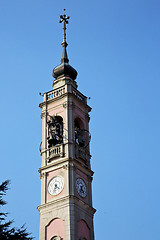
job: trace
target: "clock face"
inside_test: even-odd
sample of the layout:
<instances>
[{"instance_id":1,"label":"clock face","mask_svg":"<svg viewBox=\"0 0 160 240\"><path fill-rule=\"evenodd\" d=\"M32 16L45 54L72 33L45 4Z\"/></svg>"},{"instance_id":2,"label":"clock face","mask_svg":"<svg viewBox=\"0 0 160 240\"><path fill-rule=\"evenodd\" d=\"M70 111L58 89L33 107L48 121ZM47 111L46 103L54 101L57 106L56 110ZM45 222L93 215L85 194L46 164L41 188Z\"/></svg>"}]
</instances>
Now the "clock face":
<instances>
[{"instance_id":1,"label":"clock face","mask_svg":"<svg viewBox=\"0 0 160 240\"><path fill-rule=\"evenodd\" d=\"M56 176L54 177L49 181L48 186L48 193L53 196L54 196L60 193L63 189L64 185L64 181L63 177L59 176Z\"/></svg>"},{"instance_id":2,"label":"clock face","mask_svg":"<svg viewBox=\"0 0 160 240\"><path fill-rule=\"evenodd\" d=\"M79 195L84 198L87 196L87 188L85 183L81 178L77 178L76 181L76 188Z\"/></svg>"}]
</instances>

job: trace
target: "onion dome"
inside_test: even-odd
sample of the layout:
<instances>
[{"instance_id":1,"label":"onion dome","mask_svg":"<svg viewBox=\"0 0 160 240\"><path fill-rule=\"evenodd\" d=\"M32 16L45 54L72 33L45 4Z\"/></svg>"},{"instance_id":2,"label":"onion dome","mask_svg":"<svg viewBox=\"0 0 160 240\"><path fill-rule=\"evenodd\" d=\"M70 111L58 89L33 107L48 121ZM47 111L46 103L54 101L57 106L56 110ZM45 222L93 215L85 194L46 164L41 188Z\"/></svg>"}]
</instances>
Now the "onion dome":
<instances>
[{"instance_id":1,"label":"onion dome","mask_svg":"<svg viewBox=\"0 0 160 240\"><path fill-rule=\"evenodd\" d=\"M52 76L56 79L66 76L69 77L73 80L75 80L77 76L77 71L70 65L69 64L69 60L67 55L67 51L66 48L68 45L66 41L66 24L68 24L68 20L70 17L65 15L65 13L59 17L61 18L59 22L60 23L64 22L63 23L63 41L61 45L62 45L63 49L62 57L61 60L61 64L55 67L53 70ZM64 10L65 12L65 9Z\"/></svg>"}]
</instances>

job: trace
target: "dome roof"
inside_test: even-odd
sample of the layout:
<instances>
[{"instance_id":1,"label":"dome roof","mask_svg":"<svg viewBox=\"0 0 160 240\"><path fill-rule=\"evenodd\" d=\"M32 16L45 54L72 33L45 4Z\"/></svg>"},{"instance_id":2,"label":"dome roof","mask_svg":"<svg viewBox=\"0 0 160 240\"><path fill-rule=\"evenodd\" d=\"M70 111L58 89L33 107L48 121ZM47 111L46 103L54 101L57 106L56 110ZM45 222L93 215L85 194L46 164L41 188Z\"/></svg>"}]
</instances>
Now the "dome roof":
<instances>
[{"instance_id":1,"label":"dome roof","mask_svg":"<svg viewBox=\"0 0 160 240\"><path fill-rule=\"evenodd\" d=\"M63 62L65 63L62 63L53 69L53 73L52 74L55 79L59 78L61 76L68 76L72 79L75 80L77 76L77 72L72 66L67 63Z\"/></svg>"}]
</instances>

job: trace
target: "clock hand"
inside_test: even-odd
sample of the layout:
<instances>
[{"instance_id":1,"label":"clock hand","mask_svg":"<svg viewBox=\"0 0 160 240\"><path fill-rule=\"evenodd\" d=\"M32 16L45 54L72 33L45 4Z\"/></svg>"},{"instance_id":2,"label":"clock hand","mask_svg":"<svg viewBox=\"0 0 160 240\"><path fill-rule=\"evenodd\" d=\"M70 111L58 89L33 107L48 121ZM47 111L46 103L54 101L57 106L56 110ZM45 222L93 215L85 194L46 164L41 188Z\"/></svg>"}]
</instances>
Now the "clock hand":
<instances>
[{"instance_id":1,"label":"clock hand","mask_svg":"<svg viewBox=\"0 0 160 240\"><path fill-rule=\"evenodd\" d=\"M56 188L61 189L56 185L58 184L55 184L54 189L58 189Z\"/></svg>"},{"instance_id":2,"label":"clock hand","mask_svg":"<svg viewBox=\"0 0 160 240\"><path fill-rule=\"evenodd\" d=\"M83 186L80 186L80 190L83 194L84 193Z\"/></svg>"}]
</instances>

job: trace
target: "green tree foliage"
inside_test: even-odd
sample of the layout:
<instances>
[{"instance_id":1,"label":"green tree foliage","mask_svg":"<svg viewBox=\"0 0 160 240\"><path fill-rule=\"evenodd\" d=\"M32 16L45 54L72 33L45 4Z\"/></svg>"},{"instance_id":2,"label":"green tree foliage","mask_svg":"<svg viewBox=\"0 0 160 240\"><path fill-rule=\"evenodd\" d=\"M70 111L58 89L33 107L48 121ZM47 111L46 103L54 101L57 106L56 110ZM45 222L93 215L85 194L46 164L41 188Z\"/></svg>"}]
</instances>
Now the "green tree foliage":
<instances>
[{"instance_id":1,"label":"green tree foliage","mask_svg":"<svg viewBox=\"0 0 160 240\"><path fill-rule=\"evenodd\" d=\"M20 228L16 228L11 226L13 222L13 221L6 221L7 213L2 212L1 208L6 204L6 202L3 198L6 193L8 189L9 180L5 181L0 185L0 240L31 240L34 238L32 237L31 237L29 233L27 233L26 229L24 226L24 225Z\"/></svg>"}]
</instances>

